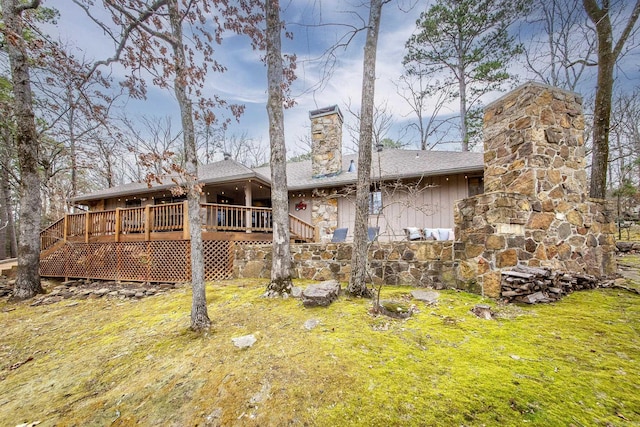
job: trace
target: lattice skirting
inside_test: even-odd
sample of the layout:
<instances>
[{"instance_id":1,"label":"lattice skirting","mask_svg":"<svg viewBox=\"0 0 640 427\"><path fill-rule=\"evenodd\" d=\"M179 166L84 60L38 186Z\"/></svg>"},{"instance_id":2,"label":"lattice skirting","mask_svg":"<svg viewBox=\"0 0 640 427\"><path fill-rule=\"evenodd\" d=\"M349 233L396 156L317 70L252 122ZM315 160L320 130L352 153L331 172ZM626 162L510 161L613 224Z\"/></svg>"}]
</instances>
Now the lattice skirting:
<instances>
[{"instance_id":1,"label":"lattice skirting","mask_svg":"<svg viewBox=\"0 0 640 427\"><path fill-rule=\"evenodd\" d=\"M56 251L40 260L40 274L45 277L56 277L149 282L185 282L190 280L190 241L170 241L82 243L66 243ZM203 244L203 250L206 280L222 280L231 278L233 271L233 247L235 242L228 241L206 240Z\"/></svg>"}]
</instances>

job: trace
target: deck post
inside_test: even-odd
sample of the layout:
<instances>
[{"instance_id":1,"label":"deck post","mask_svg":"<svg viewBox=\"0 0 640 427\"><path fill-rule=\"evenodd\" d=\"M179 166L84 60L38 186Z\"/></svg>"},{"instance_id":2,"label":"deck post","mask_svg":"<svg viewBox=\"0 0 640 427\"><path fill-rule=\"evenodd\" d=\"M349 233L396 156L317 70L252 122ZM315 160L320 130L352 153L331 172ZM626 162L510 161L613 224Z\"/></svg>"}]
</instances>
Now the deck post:
<instances>
[{"instance_id":1,"label":"deck post","mask_svg":"<svg viewBox=\"0 0 640 427\"><path fill-rule=\"evenodd\" d=\"M89 212L88 210L85 214L85 243L89 243L89 242L90 230L89 232L90 222Z\"/></svg>"},{"instance_id":2,"label":"deck post","mask_svg":"<svg viewBox=\"0 0 640 427\"><path fill-rule=\"evenodd\" d=\"M145 241L150 241L151 225L152 219L150 215L151 215L151 205L145 205Z\"/></svg>"},{"instance_id":3,"label":"deck post","mask_svg":"<svg viewBox=\"0 0 640 427\"><path fill-rule=\"evenodd\" d=\"M185 240L190 240L189 211L188 200L183 201L183 239Z\"/></svg>"},{"instance_id":4,"label":"deck post","mask_svg":"<svg viewBox=\"0 0 640 427\"><path fill-rule=\"evenodd\" d=\"M68 231L68 214L65 213L63 223L63 241L65 242L67 241Z\"/></svg>"},{"instance_id":5,"label":"deck post","mask_svg":"<svg viewBox=\"0 0 640 427\"><path fill-rule=\"evenodd\" d=\"M119 242L120 241L121 227L121 207L120 209L119 207L115 209L115 235L114 233L115 242Z\"/></svg>"},{"instance_id":6,"label":"deck post","mask_svg":"<svg viewBox=\"0 0 640 427\"><path fill-rule=\"evenodd\" d=\"M245 205L247 208L245 216L245 221L246 233L251 233L252 231L251 226L252 228L252 208L251 210L252 202L252 195L251 182L249 181L245 187Z\"/></svg>"}]
</instances>

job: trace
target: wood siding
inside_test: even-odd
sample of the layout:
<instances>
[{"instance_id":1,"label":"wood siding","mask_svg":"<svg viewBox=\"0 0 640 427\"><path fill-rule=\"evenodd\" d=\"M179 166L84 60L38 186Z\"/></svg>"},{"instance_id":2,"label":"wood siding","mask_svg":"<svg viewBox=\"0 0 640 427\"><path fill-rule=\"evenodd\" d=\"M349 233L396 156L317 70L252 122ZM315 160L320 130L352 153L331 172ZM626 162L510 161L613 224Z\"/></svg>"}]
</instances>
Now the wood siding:
<instances>
[{"instance_id":1,"label":"wood siding","mask_svg":"<svg viewBox=\"0 0 640 427\"><path fill-rule=\"evenodd\" d=\"M370 215L369 222L371 227L380 227L380 240L401 240L405 238L404 227L433 228L454 228L453 209L455 202L468 196L467 180L464 175L451 175L453 176L430 177L416 183L396 186L387 184L383 187L382 194L383 211L378 215ZM349 228L348 240L352 240L355 214L354 195L338 199L338 227L345 227ZM418 190L415 186L422 187Z\"/></svg>"}]
</instances>

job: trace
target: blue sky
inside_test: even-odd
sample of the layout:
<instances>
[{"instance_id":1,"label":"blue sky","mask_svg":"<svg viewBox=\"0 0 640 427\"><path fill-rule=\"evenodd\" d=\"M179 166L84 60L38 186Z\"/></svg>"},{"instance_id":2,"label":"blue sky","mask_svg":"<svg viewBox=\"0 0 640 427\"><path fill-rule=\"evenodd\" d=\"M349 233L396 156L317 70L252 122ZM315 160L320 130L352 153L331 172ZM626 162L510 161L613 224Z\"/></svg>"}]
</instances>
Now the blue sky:
<instances>
[{"instance_id":1,"label":"blue sky","mask_svg":"<svg viewBox=\"0 0 640 427\"><path fill-rule=\"evenodd\" d=\"M302 152L305 148L297 142L309 133L308 111L337 103L350 121L344 106L350 101L353 109L359 109L364 38L364 31L357 35L346 48L336 50L337 61L331 75L323 84L319 84L324 78L324 60L319 59L327 48L340 40L351 29L345 25L363 26L368 18L368 10L360 5L361 1L327 0L291 0L282 2L282 19L286 21L287 29L295 34L293 40L283 39L283 50L298 55L297 79L292 91L297 103L294 107L286 111L285 124L288 153ZM226 74L210 73L206 88L230 101L246 105L246 112L239 123L233 123L228 133L241 133L246 131L249 136L268 143L268 131L266 107L266 68L260 60L260 53L253 51L245 37L235 35L225 38L222 46L217 47L217 58L230 69ZM406 110L402 100L397 96L394 82L402 72L401 62L404 52L404 44L414 29L416 19L425 6L414 6L415 0L401 0L397 3L384 6L378 52L376 97L379 102L387 101L394 115L401 119ZM101 59L109 55L111 46L94 24L88 20L81 10L68 0L45 0L43 5L57 8L61 14L58 26L59 35L84 50L89 58ZM148 100L144 101L128 100L126 108L127 115L170 115L178 118L177 105L170 90L161 90L149 86ZM114 77L122 73L116 65L113 71ZM393 132L388 136L395 138Z\"/></svg>"},{"instance_id":2,"label":"blue sky","mask_svg":"<svg viewBox=\"0 0 640 427\"><path fill-rule=\"evenodd\" d=\"M346 110L347 102L355 110L359 109L361 84L364 31L357 35L346 48L337 50L335 67L328 80L323 71L324 60L319 59L327 48L339 41L351 29L346 25L363 26L368 18L367 0L283 0L281 17L294 35L294 40L283 39L283 49L288 53L295 53L298 58L297 80L291 90L298 104L285 112L285 128L288 154L299 154L307 149L299 141L309 134L308 111L335 104L339 104L347 121L354 122ZM266 108L266 68L260 60L260 54L252 50L246 37L233 35L224 40L223 45L217 47L216 58L230 69L224 74L210 73L206 89L224 98L231 103L243 103L247 108L239 123L233 123L227 134L239 134L246 132L249 137L262 140L266 148L268 141L268 128ZM415 0L397 0L384 6L378 45L376 104L386 103L395 123L387 136L398 140L403 134L402 130L407 121L412 119L410 108L398 94L395 84L403 70L402 63L405 42L414 31L416 20L430 2ZM43 5L57 8L61 13L58 30L62 39L68 40L87 52L86 56L101 59L110 54L112 47L93 23L89 21L80 9L68 0L45 0ZM178 125L177 105L171 90L160 90L149 86L148 100L144 101L130 100L126 106L126 114L130 117L138 115L173 116ZM625 59L624 85L638 86L640 82L637 55ZM513 70L526 81L527 73L515 63ZM591 77L584 82L587 91L596 84ZM458 104L454 102L444 113L454 114ZM489 102L498 97L500 93L487 95L484 102ZM349 135L345 128L343 138L347 146ZM403 142L416 143L410 137L404 136ZM114 76L123 72L114 67Z\"/></svg>"}]
</instances>

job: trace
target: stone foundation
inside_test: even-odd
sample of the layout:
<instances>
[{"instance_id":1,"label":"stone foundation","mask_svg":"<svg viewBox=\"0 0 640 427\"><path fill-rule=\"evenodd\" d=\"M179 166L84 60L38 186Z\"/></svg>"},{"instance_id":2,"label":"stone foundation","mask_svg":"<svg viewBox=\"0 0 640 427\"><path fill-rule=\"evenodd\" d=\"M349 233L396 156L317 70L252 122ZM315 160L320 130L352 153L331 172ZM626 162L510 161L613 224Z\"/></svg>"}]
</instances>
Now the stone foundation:
<instances>
[{"instance_id":1,"label":"stone foundation","mask_svg":"<svg viewBox=\"0 0 640 427\"><path fill-rule=\"evenodd\" d=\"M371 281L375 284L410 285L420 287L433 287L438 288L455 287L457 282L455 276L456 264L453 260L453 241L426 241L424 242L398 242L373 245L369 251ZM351 274L352 245L348 243L312 244L291 244L291 252L293 261L292 268L294 278L323 281L333 279L347 283ZM271 245L239 245L235 251L234 266L234 276L239 278L248 277L270 278Z\"/></svg>"}]
</instances>

